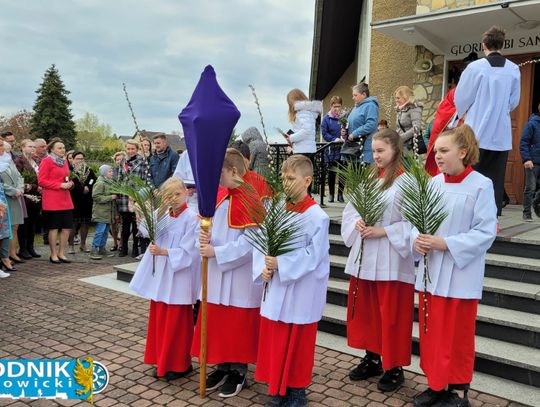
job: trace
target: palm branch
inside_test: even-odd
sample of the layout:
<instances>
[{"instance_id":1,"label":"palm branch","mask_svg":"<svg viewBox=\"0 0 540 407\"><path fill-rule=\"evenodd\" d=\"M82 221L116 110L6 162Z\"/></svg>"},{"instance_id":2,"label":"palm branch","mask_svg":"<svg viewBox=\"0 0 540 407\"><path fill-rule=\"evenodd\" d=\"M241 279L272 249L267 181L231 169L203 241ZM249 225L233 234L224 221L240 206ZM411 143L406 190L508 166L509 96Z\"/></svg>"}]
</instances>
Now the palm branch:
<instances>
[{"instance_id":1,"label":"palm branch","mask_svg":"<svg viewBox=\"0 0 540 407\"><path fill-rule=\"evenodd\" d=\"M270 171L266 179L270 192L270 197L261 197L249 183L241 182L247 193L242 196L251 222L256 226L248 228L245 233L245 237L252 247L264 255L274 257L280 256L296 249L301 235L302 223L299 217L300 213L289 210L287 206L289 202L280 179L276 177L274 171ZM264 283L263 301L265 300L268 287L268 282Z\"/></svg>"},{"instance_id":2,"label":"palm branch","mask_svg":"<svg viewBox=\"0 0 540 407\"><path fill-rule=\"evenodd\" d=\"M448 215L444 209L443 194L431 181L431 177L427 171L418 162L413 156L407 155L404 160L406 172L403 177L403 181L400 185L402 193L402 215L408 221L422 234L434 235ZM424 317L424 332L427 332L427 284L431 282L429 270L428 256L423 256L424 268L423 282L424 284L424 303L423 307Z\"/></svg>"},{"instance_id":3,"label":"palm branch","mask_svg":"<svg viewBox=\"0 0 540 407\"><path fill-rule=\"evenodd\" d=\"M345 194L348 200L361 217L366 226L373 226L381 220L388 205L388 201L385 197L378 174L376 167L358 163L348 163L348 166L341 166L337 169L338 175L344 180L345 188ZM354 318L355 305L358 291L358 284L364 249L364 239L362 239L359 253L355 263L359 264L356 282L353 292L353 300L351 317Z\"/></svg>"},{"instance_id":4,"label":"palm branch","mask_svg":"<svg viewBox=\"0 0 540 407\"><path fill-rule=\"evenodd\" d=\"M157 189L149 185L139 177L134 175L128 175L121 180L112 182L111 192L117 194L124 195L131 199L135 205L137 215L142 219L148 232L149 239L154 245L161 233L165 228L169 220L167 215L168 203L164 200L161 192ZM155 275L155 258L153 255L153 264L152 275Z\"/></svg>"}]
</instances>

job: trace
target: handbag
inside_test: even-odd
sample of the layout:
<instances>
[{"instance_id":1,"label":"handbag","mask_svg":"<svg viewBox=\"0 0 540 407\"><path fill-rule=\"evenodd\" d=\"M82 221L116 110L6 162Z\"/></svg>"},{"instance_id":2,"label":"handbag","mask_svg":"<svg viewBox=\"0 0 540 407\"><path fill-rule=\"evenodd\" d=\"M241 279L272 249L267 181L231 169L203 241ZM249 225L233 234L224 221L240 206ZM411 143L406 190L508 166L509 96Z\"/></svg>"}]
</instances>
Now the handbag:
<instances>
[{"instance_id":1,"label":"handbag","mask_svg":"<svg viewBox=\"0 0 540 407\"><path fill-rule=\"evenodd\" d=\"M420 154L425 154L427 151L427 146L425 141L423 137L421 128L417 126L414 126L413 131L414 131L414 135L411 139L406 142L405 143L405 147L409 150L413 150L414 143L414 139L416 136L418 145L418 149L417 153ZM397 122L401 129L404 133L406 132L398 118Z\"/></svg>"}]
</instances>

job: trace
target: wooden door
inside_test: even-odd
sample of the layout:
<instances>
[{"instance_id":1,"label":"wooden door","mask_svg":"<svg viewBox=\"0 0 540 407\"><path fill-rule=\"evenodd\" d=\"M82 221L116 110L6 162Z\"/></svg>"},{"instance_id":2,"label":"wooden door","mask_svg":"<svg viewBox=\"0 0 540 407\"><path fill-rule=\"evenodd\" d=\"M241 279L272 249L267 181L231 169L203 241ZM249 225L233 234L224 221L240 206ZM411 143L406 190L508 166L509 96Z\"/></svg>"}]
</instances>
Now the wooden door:
<instances>
[{"instance_id":1,"label":"wooden door","mask_svg":"<svg viewBox=\"0 0 540 407\"><path fill-rule=\"evenodd\" d=\"M509 153L506 170L505 179L505 189L510 198L510 203L519 204L523 203L524 172L519 149L520 139L522 130L528 119L531 114L532 108L532 96L534 80L534 64L527 64L520 67L521 75L521 87L520 102L516 109L511 113L512 135L512 149ZM540 54L530 54L532 55L509 56L508 59L518 64L530 60L539 56Z\"/></svg>"}]
</instances>

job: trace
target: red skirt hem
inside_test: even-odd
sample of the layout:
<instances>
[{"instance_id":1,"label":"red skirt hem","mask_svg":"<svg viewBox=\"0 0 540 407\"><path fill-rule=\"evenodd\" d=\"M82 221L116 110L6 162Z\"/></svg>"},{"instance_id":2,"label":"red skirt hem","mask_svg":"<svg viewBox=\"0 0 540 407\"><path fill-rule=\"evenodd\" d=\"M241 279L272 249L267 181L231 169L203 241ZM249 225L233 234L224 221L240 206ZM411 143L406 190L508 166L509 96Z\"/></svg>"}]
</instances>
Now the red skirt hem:
<instances>
[{"instance_id":1,"label":"red skirt hem","mask_svg":"<svg viewBox=\"0 0 540 407\"><path fill-rule=\"evenodd\" d=\"M173 305L160 302L151 301L150 306L146 346L143 360L145 364L153 364L157 365L157 374L160 378L170 371L177 372L182 372L187 370L191 364L190 348L193 336L193 309L191 305Z\"/></svg>"},{"instance_id":2,"label":"red skirt hem","mask_svg":"<svg viewBox=\"0 0 540 407\"><path fill-rule=\"evenodd\" d=\"M257 359L257 354L259 335L259 327L260 321L259 308L243 308L231 306L219 305L207 303L207 363L211 364L230 363L255 363ZM195 330L191 351L191 355L195 357L199 357L200 351L200 317L201 309L199 309L199 316Z\"/></svg>"},{"instance_id":3,"label":"red skirt hem","mask_svg":"<svg viewBox=\"0 0 540 407\"><path fill-rule=\"evenodd\" d=\"M347 341L349 346L356 349L363 349L381 355L383 368L388 370L398 366L407 366L411 364L412 332L414 309L414 285L398 281L375 281L359 279L351 276L349 290L347 316ZM357 282L358 288L355 307L354 319L352 315L353 294Z\"/></svg>"},{"instance_id":4,"label":"red skirt hem","mask_svg":"<svg viewBox=\"0 0 540 407\"><path fill-rule=\"evenodd\" d=\"M304 388L311 384L314 361L315 346L317 330L317 323L305 324L296 324L273 321L261 316L258 357L254 379L267 383L269 387L268 391L270 395L286 395L287 387Z\"/></svg>"},{"instance_id":5,"label":"red skirt hem","mask_svg":"<svg viewBox=\"0 0 540 407\"><path fill-rule=\"evenodd\" d=\"M424 334L424 313L422 307L424 303L424 294L419 292L420 350L420 365L427 378L429 387L436 391L440 391L450 384L466 384L472 382L475 356L475 329L478 299L464 299L441 297L427 294L427 305L428 309L427 332Z\"/></svg>"}]
</instances>

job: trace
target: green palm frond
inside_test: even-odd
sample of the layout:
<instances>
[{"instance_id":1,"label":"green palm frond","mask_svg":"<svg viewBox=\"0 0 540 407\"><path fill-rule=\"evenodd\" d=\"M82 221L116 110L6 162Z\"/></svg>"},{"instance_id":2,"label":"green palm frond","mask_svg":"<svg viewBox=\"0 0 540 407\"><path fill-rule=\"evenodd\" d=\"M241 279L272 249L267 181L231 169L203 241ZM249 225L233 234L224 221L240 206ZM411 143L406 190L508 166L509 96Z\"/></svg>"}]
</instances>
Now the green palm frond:
<instances>
[{"instance_id":1,"label":"green palm frond","mask_svg":"<svg viewBox=\"0 0 540 407\"><path fill-rule=\"evenodd\" d=\"M338 175L345 182L345 194L349 201L361 217L367 226L373 226L382 219L385 210L388 204L383 191L381 187L381 183L378 177L377 169L373 166L367 166L360 163L348 163L348 166L342 166L337 169Z\"/></svg>"},{"instance_id":2,"label":"green palm frond","mask_svg":"<svg viewBox=\"0 0 540 407\"><path fill-rule=\"evenodd\" d=\"M157 189L148 184L136 175L128 175L121 180L112 182L111 192L117 194L124 195L133 201L137 213L142 220L148 232L149 239L155 244L157 239L161 233L166 227L170 220L168 213L168 204L164 201L162 193ZM153 267L152 274L155 274L155 257L153 260Z\"/></svg>"},{"instance_id":3,"label":"green palm frond","mask_svg":"<svg viewBox=\"0 0 540 407\"><path fill-rule=\"evenodd\" d=\"M403 181L400 185L402 196L402 215L408 221L422 234L434 235L449 214L444 210L443 194L431 181L431 177L420 163L411 155L404 156L404 165L407 172L403 177ZM424 316L424 332L427 332L428 309L427 300L427 286L430 280L428 256L424 256L423 260L424 270L423 278L424 290L424 302L422 308Z\"/></svg>"},{"instance_id":4,"label":"green palm frond","mask_svg":"<svg viewBox=\"0 0 540 407\"><path fill-rule=\"evenodd\" d=\"M388 202L383 191L376 167L366 165L359 163L348 163L348 165L338 167L337 172L339 177L344 180L345 186L345 194L347 198L361 217L366 226L373 226L381 220L388 205ZM356 299L358 292L358 282L363 257L364 247L364 239L362 239L360 249L355 263L359 264L357 273L355 286L353 290L353 300L352 305L351 318L354 320Z\"/></svg>"},{"instance_id":5,"label":"green palm frond","mask_svg":"<svg viewBox=\"0 0 540 407\"><path fill-rule=\"evenodd\" d=\"M249 216L257 226L247 230L245 235L249 243L257 250L266 256L276 257L287 253L295 249L301 234L301 223L298 217L299 213L288 210L284 193L277 193L270 198L264 200L262 205L258 204L249 207L253 214Z\"/></svg>"},{"instance_id":6,"label":"green palm frond","mask_svg":"<svg viewBox=\"0 0 540 407\"><path fill-rule=\"evenodd\" d=\"M448 215L444 210L443 195L440 191L431 181L431 176L425 170L412 156L408 155L404 159L406 174L402 177L403 181L400 186L402 193L402 213L404 218L417 228L421 234L425 234L434 235Z\"/></svg>"}]
</instances>

